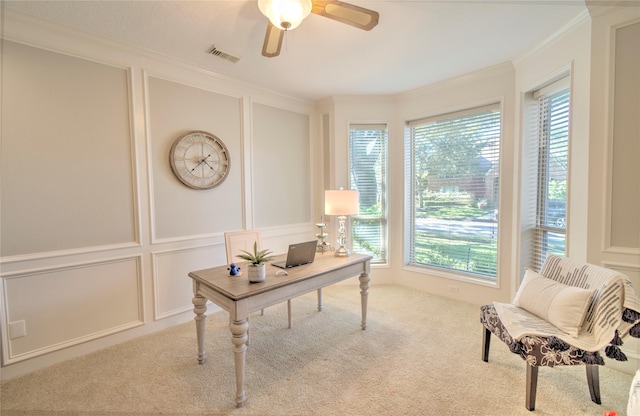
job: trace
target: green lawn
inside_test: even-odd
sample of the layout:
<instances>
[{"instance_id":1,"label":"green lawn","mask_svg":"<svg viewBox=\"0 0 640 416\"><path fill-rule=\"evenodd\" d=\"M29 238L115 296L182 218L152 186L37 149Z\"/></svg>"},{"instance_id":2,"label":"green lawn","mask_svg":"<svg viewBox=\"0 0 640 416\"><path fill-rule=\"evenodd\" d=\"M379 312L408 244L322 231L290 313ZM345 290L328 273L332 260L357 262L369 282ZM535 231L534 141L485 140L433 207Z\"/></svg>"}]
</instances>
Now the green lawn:
<instances>
[{"instance_id":1,"label":"green lawn","mask_svg":"<svg viewBox=\"0 0 640 416\"><path fill-rule=\"evenodd\" d=\"M422 264L426 264L470 272L495 278L496 274L497 254L496 239L484 237L457 239L449 234L418 231L415 237L415 262Z\"/></svg>"},{"instance_id":2,"label":"green lawn","mask_svg":"<svg viewBox=\"0 0 640 416\"><path fill-rule=\"evenodd\" d=\"M490 212L490 210L484 209L480 209L469 206L464 206L449 205L445 206L435 207L425 212L417 212L415 217L422 218L435 218L453 220L471 219L484 216Z\"/></svg>"},{"instance_id":3,"label":"green lawn","mask_svg":"<svg viewBox=\"0 0 640 416\"><path fill-rule=\"evenodd\" d=\"M425 264L469 272L493 278L496 276L497 254L497 242L495 238L480 236L464 236L458 237L449 233L441 233L421 230L416 232L415 239L415 261L420 264ZM415 215L420 218L434 218L448 220L470 220L487 215L490 211L486 209L480 209L467 205L443 205Z\"/></svg>"}]
</instances>

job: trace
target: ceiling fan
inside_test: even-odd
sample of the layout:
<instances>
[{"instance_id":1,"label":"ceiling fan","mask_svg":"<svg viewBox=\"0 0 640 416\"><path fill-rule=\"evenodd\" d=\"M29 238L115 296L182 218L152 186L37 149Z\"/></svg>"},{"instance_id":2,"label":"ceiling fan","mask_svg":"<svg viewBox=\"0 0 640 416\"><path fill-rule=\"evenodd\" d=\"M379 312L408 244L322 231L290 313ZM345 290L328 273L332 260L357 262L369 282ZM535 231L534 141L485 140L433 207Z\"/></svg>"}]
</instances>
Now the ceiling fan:
<instances>
[{"instance_id":1,"label":"ceiling fan","mask_svg":"<svg viewBox=\"0 0 640 416\"><path fill-rule=\"evenodd\" d=\"M311 13L326 17L364 30L370 30L378 24L379 16L378 12L337 0L258 0L259 9L269 20L266 32L262 51L262 55L266 57L279 56L285 32L295 28Z\"/></svg>"}]
</instances>

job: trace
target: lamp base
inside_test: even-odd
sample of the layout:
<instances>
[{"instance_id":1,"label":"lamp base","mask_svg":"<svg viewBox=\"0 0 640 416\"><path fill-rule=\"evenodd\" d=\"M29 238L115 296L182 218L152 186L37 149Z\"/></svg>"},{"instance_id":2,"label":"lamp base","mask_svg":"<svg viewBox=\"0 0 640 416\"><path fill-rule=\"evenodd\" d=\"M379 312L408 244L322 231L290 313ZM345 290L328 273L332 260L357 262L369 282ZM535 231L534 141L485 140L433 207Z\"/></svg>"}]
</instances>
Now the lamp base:
<instances>
[{"instance_id":1,"label":"lamp base","mask_svg":"<svg viewBox=\"0 0 640 416\"><path fill-rule=\"evenodd\" d=\"M345 246L340 246L337 250L336 248L335 255L337 257L346 257L350 256L350 252L347 250Z\"/></svg>"},{"instance_id":2,"label":"lamp base","mask_svg":"<svg viewBox=\"0 0 640 416\"><path fill-rule=\"evenodd\" d=\"M346 231L345 223L347 217L343 215L338 216L339 222L339 226L338 230L340 234L339 235L337 241L339 248L335 252L335 257L346 257L351 255L348 250L345 246L347 240L346 239L345 231Z\"/></svg>"}]
</instances>

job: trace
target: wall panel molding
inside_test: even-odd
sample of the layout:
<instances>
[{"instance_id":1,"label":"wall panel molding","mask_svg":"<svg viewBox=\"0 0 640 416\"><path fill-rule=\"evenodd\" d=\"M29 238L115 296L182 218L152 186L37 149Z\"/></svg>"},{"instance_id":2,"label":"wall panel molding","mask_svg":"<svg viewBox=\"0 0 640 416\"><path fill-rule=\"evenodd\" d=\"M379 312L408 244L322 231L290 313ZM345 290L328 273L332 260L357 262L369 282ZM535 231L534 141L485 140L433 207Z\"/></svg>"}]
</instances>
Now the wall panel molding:
<instances>
[{"instance_id":1,"label":"wall panel molding","mask_svg":"<svg viewBox=\"0 0 640 416\"><path fill-rule=\"evenodd\" d=\"M637 284L640 284L640 265L626 262L603 260L602 265L603 267L615 270L626 275L634 280L634 276L636 276L635 279L639 281L633 283L636 285L636 290L638 290ZM631 272L632 276L628 276Z\"/></svg>"},{"instance_id":2,"label":"wall panel molding","mask_svg":"<svg viewBox=\"0 0 640 416\"><path fill-rule=\"evenodd\" d=\"M290 111L254 102L252 106L252 153L253 217L255 227L262 228L309 221L313 220L312 142L310 129L311 119L308 114Z\"/></svg>"},{"instance_id":3,"label":"wall panel molding","mask_svg":"<svg viewBox=\"0 0 640 416\"><path fill-rule=\"evenodd\" d=\"M3 71L2 166L2 256L19 256L118 244L139 243L135 148L132 101L132 73L129 66L115 65L4 40L2 51ZM66 97L62 106L60 96Z\"/></svg>"},{"instance_id":4,"label":"wall panel molding","mask_svg":"<svg viewBox=\"0 0 640 416\"><path fill-rule=\"evenodd\" d=\"M152 252L154 300L154 320L164 319L193 309L192 299L193 295L192 279L187 276L189 272L226 264L226 258L224 241L216 243L190 247Z\"/></svg>"},{"instance_id":5,"label":"wall panel molding","mask_svg":"<svg viewBox=\"0 0 640 416\"><path fill-rule=\"evenodd\" d=\"M156 244L213 237L229 227L240 227L242 223L242 212L236 208L242 206L242 153L242 98L218 92L214 89L197 83L187 83L164 76L155 76L151 71L144 71L144 93L146 117L146 134L148 169L151 236L151 244ZM230 158L230 170L226 179L215 188L206 190L194 190L186 187L174 176L169 163L169 152L176 139L186 133L195 130L206 131L220 138L226 145Z\"/></svg>"},{"instance_id":6,"label":"wall panel molding","mask_svg":"<svg viewBox=\"0 0 640 416\"><path fill-rule=\"evenodd\" d=\"M136 242L128 243L89 247L86 247L75 249L52 251L21 255L0 257L0 265L7 265L17 263L25 263L33 261L49 259L75 256L128 249L141 247L141 244Z\"/></svg>"},{"instance_id":7,"label":"wall panel molding","mask_svg":"<svg viewBox=\"0 0 640 416\"><path fill-rule=\"evenodd\" d=\"M603 253L609 254L613 254L628 255L640 256L640 249L631 248L627 247L621 247L609 246L603 249Z\"/></svg>"},{"instance_id":8,"label":"wall panel molding","mask_svg":"<svg viewBox=\"0 0 640 416\"><path fill-rule=\"evenodd\" d=\"M2 351L3 365L11 364L139 326L144 324L144 315L142 273L142 255L122 257L7 273L2 276ZM16 336L9 329L18 325L24 328L27 336ZM50 296L55 292L57 296Z\"/></svg>"},{"instance_id":9,"label":"wall panel molding","mask_svg":"<svg viewBox=\"0 0 640 416\"><path fill-rule=\"evenodd\" d=\"M605 85L608 103L605 124L607 129L606 140L606 151L604 155L605 169L605 196L604 207L606 219L603 225L603 251L622 254L640 254L640 178L640 169L637 164L637 156L640 151L638 140L640 129L637 120L637 114L640 109L640 79L637 75L640 68L640 58L636 52L640 44L640 21L635 19L621 24L612 25L609 29L610 40L607 44L607 81Z\"/></svg>"}]
</instances>

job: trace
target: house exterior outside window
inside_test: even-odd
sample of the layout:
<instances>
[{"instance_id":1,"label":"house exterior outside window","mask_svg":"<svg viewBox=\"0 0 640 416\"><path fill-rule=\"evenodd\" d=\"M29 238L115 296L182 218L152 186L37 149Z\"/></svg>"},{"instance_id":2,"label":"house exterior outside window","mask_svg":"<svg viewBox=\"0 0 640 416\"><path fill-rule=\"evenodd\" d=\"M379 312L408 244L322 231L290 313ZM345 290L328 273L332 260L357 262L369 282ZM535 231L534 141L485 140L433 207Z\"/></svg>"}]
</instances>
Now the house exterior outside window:
<instances>
[{"instance_id":1,"label":"house exterior outside window","mask_svg":"<svg viewBox=\"0 0 640 416\"><path fill-rule=\"evenodd\" d=\"M357 189L359 193L359 214L351 216L352 234L352 252L373 256L372 264L387 264L387 243L388 239L387 222L387 169L388 133L386 124L373 124L350 124L349 129L349 147L350 189Z\"/></svg>"},{"instance_id":2,"label":"house exterior outside window","mask_svg":"<svg viewBox=\"0 0 640 416\"><path fill-rule=\"evenodd\" d=\"M501 127L501 115L499 103L457 112L408 122L405 152L407 163L411 170L406 186L410 209L408 213L409 249L409 264L413 266L439 269L454 274L458 277L494 281L497 275L498 219Z\"/></svg>"}]
</instances>

